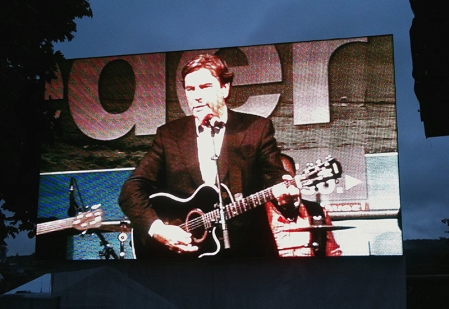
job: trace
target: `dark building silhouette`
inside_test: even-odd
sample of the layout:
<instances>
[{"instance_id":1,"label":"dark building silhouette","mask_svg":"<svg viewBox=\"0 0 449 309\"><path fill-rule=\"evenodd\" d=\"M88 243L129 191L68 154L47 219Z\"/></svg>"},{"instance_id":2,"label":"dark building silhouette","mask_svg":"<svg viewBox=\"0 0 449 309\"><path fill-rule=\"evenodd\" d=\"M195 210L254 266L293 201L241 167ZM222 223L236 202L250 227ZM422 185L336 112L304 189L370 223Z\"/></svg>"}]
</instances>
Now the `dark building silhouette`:
<instances>
[{"instance_id":1,"label":"dark building silhouette","mask_svg":"<svg viewBox=\"0 0 449 309\"><path fill-rule=\"evenodd\" d=\"M411 7L414 13L414 16L410 31L410 36L413 67L413 77L415 81L414 89L420 105L420 111L421 120L424 124L425 136L430 137L445 136L449 135L449 123L446 118L449 114L449 52L446 46L447 39L449 38L449 16L446 7L446 1L442 0L410 0Z\"/></svg>"}]
</instances>

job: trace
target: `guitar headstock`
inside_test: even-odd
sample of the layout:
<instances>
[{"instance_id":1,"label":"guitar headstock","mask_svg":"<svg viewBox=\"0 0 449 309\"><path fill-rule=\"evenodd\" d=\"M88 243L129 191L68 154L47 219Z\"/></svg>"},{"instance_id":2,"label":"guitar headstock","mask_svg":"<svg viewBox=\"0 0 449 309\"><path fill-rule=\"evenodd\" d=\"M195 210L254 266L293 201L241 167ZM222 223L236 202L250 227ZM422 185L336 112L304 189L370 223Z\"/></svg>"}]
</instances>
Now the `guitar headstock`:
<instances>
[{"instance_id":1,"label":"guitar headstock","mask_svg":"<svg viewBox=\"0 0 449 309\"><path fill-rule=\"evenodd\" d=\"M321 183L325 183L330 180L340 178L342 175L342 169L341 165L337 160L330 156L329 156L323 161L317 160L315 164L307 164L306 170L305 168L300 175L301 181L302 186L308 188L316 187L316 185Z\"/></svg>"},{"instance_id":2,"label":"guitar headstock","mask_svg":"<svg viewBox=\"0 0 449 309\"><path fill-rule=\"evenodd\" d=\"M73 227L78 230L83 231L89 229L97 228L101 227L103 219L104 211L100 209L97 209L92 211L79 213L74 219L72 223L73 223Z\"/></svg>"}]
</instances>

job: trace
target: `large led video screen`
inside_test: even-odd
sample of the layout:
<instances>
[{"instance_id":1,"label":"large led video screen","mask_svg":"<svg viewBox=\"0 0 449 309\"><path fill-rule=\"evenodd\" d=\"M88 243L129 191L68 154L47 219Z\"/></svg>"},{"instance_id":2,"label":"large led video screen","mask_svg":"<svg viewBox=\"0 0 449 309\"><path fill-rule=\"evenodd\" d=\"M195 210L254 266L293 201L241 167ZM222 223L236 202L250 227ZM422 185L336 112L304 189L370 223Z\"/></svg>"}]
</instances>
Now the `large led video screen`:
<instances>
[{"instance_id":1,"label":"large led video screen","mask_svg":"<svg viewBox=\"0 0 449 309\"><path fill-rule=\"evenodd\" d=\"M227 256L244 237L252 239L250 248L274 245L275 256L289 258L315 257L402 255L395 88L394 77L393 36L387 35L265 45L114 56L67 60L59 65L58 79L46 85L46 98L54 108L55 139L51 145L45 145L42 151L36 245L36 258L64 260L157 258L166 257L159 250L173 251L173 257L213 258ZM187 125L180 127L173 138L189 146L168 150L173 145L161 144L169 130L157 129L174 121L186 124L178 119L193 118L187 96L192 87L182 75L183 69L191 59L204 54L216 55L226 62L234 77L226 99L228 122L220 134L220 127L212 138L221 136L222 152L213 161L219 165L218 172L223 179L221 186L201 184L199 130ZM232 161L233 156L226 153L228 145L238 136L232 126L249 128L248 119L237 124L231 121L238 112L270 119L274 128L275 147L287 172L297 176L288 182L301 188L301 203L289 206L288 215L273 197L274 187L266 186L259 191L232 192L232 180L258 183L262 180L236 167L244 163ZM148 152L158 153L158 175L164 185L156 187L157 192L144 197L151 201L142 208L135 207L130 210L134 217L128 217L119 205L119 198L124 184ZM167 243L160 248L155 236L136 236L140 228L146 233L154 219L160 219L164 229L168 225L191 233L193 242L188 245L200 248L193 253L177 252ZM191 169L197 177L197 190L187 197L164 191L168 181L162 173L169 170ZM268 160L263 152L254 156L246 143L258 144L265 136L245 138L245 133L239 133L244 141L237 148L244 162ZM186 186L186 177L180 175L175 186ZM199 83L196 88L203 90L212 88L211 83ZM175 156L179 161L176 166L171 166L168 156ZM187 132L196 132L195 139L187 139ZM154 207L150 216L146 213L145 207ZM240 218L249 219L247 226ZM244 255L252 256L249 248ZM224 165L227 176L221 174Z\"/></svg>"}]
</instances>

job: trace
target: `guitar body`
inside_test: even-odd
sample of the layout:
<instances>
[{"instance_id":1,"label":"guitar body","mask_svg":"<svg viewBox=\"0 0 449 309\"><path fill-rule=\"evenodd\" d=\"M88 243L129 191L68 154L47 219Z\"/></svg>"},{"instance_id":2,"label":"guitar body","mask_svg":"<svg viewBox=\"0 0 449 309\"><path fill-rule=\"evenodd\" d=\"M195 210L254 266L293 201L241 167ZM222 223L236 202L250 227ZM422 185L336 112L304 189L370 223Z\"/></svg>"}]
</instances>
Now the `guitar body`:
<instances>
[{"instance_id":1,"label":"guitar body","mask_svg":"<svg viewBox=\"0 0 449 309\"><path fill-rule=\"evenodd\" d=\"M218 188L202 184L190 197L183 199L170 194L160 193L150 196L153 207L161 220L166 224L177 225L189 232L192 233L193 243L200 248L197 252L179 254L170 250L164 245L148 235L144 241L138 235L134 235L135 231L133 231L133 246L136 257L140 259L151 258L199 258L202 254L217 251L217 244L211 232L217 230L213 228L217 223L208 228L204 225L201 219L202 214L213 211L218 201ZM191 223L190 228L186 221Z\"/></svg>"}]
</instances>

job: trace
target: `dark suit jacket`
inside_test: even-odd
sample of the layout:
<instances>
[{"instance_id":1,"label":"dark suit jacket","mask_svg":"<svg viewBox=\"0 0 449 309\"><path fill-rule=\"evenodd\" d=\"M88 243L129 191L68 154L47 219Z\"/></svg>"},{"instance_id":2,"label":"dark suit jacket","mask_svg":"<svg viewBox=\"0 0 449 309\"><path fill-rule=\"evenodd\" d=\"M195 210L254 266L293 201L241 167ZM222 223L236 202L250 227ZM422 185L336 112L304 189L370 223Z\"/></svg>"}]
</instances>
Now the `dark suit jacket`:
<instances>
[{"instance_id":1,"label":"dark suit jacket","mask_svg":"<svg viewBox=\"0 0 449 309\"><path fill-rule=\"evenodd\" d=\"M148 196L156 192L166 192L182 197L186 197L192 194L203 182L198 162L195 123L193 115L178 119L158 128L155 139L152 146L124 185L119 200L119 205L131 221L134 229L134 241L140 241L144 244L148 237L147 233L151 225L158 217L152 206ZM246 196L282 181L282 175L286 174L279 157L279 152L274 136L274 130L271 120L256 116L229 111L221 154L219 160L219 172L222 182L228 186L233 194L241 193ZM276 246L268 223L265 207L261 206L237 217L232 219L227 223L230 237L231 249L221 250L220 254L227 256L277 256Z\"/></svg>"}]
</instances>

